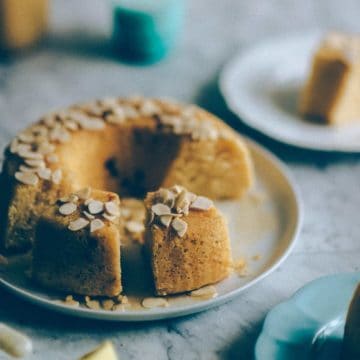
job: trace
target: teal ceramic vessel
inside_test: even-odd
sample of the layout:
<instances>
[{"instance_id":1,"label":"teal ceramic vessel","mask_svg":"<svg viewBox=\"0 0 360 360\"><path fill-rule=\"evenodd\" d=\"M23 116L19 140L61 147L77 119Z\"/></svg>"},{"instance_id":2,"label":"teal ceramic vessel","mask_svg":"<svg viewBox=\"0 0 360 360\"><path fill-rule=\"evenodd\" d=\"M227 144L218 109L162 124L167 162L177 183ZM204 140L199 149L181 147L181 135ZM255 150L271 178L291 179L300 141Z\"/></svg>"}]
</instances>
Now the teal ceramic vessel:
<instances>
[{"instance_id":1,"label":"teal ceramic vessel","mask_svg":"<svg viewBox=\"0 0 360 360\"><path fill-rule=\"evenodd\" d=\"M296 293L290 300L280 304L270 311L265 320L262 331L257 341L255 349L255 360L304 360L308 359L325 360L339 360L341 350L345 319L351 299L357 285L360 281L360 272L333 275L321 278L310 283Z\"/></svg>"},{"instance_id":2,"label":"teal ceramic vessel","mask_svg":"<svg viewBox=\"0 0 360 360\"><path fill-rule=\"evenodd\" d=\"M115 52L123 59L130 62L149 63L155 62L163 58L174 46L180 34L183 27L184 11L184 1L180 0L118 0L112 2L113 6L113 30L112 41Z\"/></svg>"}]
</instances>

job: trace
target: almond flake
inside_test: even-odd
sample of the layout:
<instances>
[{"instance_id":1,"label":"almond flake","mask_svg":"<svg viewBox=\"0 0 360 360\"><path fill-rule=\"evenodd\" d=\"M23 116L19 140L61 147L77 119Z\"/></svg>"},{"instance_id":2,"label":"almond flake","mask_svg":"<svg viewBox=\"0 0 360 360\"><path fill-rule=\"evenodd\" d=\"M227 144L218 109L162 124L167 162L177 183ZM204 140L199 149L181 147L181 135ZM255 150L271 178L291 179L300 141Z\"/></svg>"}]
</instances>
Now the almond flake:
<instances>
[{"instance_id":1,"label":"almond flake","mask_svg":"<svg viewBox=\"0 0 360 360\"><path fill-rule=\"evenodd\" d=\"M46 180L50 180L51 178L52 173L51 169L45 168L41 169L38 169L37 172L38 175L41 179Z\"/></svg>"},{"instance_id":2,"label":"almond flake","mask_svg":"<svg viewBox=\"0 0 360 360\"><path fill-rule=\"evenodd\" d=\"M174 206L174 202L175 198L174 193L166 189L159 189L155 194L155 198L154 200L164 204L170 207L171 208Z\"/></svg>"},{"instance_id":3,"label":"almond flake","mask_svg":"<svg viewBox=\"0 0 360 360\"><path fill-rule=\"evenodd\" d=\"M61 143L64 143L69 141L70 139L70 134L65 130L61 128L56 128L52 130L49 135L51 141L57 141Z\"/></svg>"},{"instance_id":4,"label":"almond flake","mask_svg":"<svg viewBox=\"0 0 360 360\"><path fill-rule=\"evenodd\" d=\"M69 230L74 231L78 231L84 228L89 225L89 221L83 218L79 218L74 221L71 221L68 227Z\"/></svg>"},{"instance_id":5,"label":"almond flake","mask_svg":"<svg viewBox=\"0 0 360 360\"><path fill-rule=\"evenodd\" d=\"M188 226L186 222L178 218L175 218L172 222L171 224L172 228L176 231L179 237L183 237L185 235Z\"/></svg>"},{"instance_id":6,"label":"almond flake","mask_svg":"<svg viewBox=\"0 0 360 360\"><path fill-rule=\"evenodd\" d=\"M59 199L60 202L65 203L69 202L76 203L78 202L79 198L77 195L73 194L72 194L68 196L65 196Z\"/></svg>"},{"instance_id":7,"label":"almond flake","mask_svg":"<svg viewBox=\"0 0 360 360\"><path fill-rule=\"evenodd\" d=\"M201 196L199 196L191 203L190 208L190 209L199 210L208 210L213 206L213 202L209 199L205 197Z\"/></svg>"},{"instance_id":8,"label":"almond flake","mask_svg":"<svg viewBox=\"0 0 360 360\"><path fill-rule=\"evenodd\" d=\"M159 216L164 215L170 215L171 213L171 212L170 208L166 205L161 203L156 203L158 204L152 205L151 209L154 213L154 214Z\"/></svg>"},{"instance_id":9,"label":"almond flake","mask_svg":"<svg viewBox=\"0 0 360 360\"><path fill-rule=\"evenodd\" d=\"M165 298L161 298L149 297L148 298L144 298L141 303L144 308L148 308L148 309L160 307L166 307L169 305L167 300Z\"/></svg>"},{"instance_id":10,"label":"almond flake","mask_svg":"<svg viewBox=\"0 0 360 360\"><path fill-rule=\"evenodd\" d=\"M160 221L164 226L169 227L172 219L172 216L170 215L164 215L160 216Z\"/></svg>"},{"instance_id":11,"label":"almond flake","mask_svg":"<svg viewBox=\"0 0 360 360\"><path fill-rule=\"evenodd\" d=\"M40 144L37 150L39 153L45 155L53 153L55 150L55 145L48 143L50 142L45 142Z\"/></svg>"},{"instance_id":12,"label":"almond flake","mask_svg":"<svg viewBox=\"0 0 360 360\"><path fill-rule=\"evenodd\" d=\"M24 158L25 159L43 159L43 155L41 153L32 151L26 151L20 150L18 153L20 157Z\"/></svg>"},{"instance_id":13,"label":"almond flake","mask_svg":"<svg viewBox=\"0 0 360 360\"><path fill-rule=\"evenodd\" d=\"M60 184L62 177L62 173L61 169L58 169L54 171L52 175L52 182L56 184Z\"/></svg>"},{"instance_id":14,"label":"almond flake","mask_svg":"<svg viewBox=\"0 0 360 360\"><path fill-rule=\"evenodd\" d=\"M100 201L96 200L91 200L87 205L89 212L94 215L98 214L102 212L103 212L104 208L104 203Z\"/></svg>"},{"instance_id":15,"label":"almond flake","mask_svg":"<svg viewBox=\"0 0 360 360\"><path fill-rule=\"evenodd\" d=\"M98 230L99 230L105 226L104 222L102 220L98 219L95 219L91 221L90 226L90 232L94 232Z\"/></svg>"},{"instance_id":16,"label":"almond flake","mask_svg":"<svg viewBox=\"0 0 360 360\"><path fill-rule=\"evenodd\" d=\"M45 168L45 162L43 160L37 159L25 159L25 161L26 165L37 168Z\"/></svg>"},{"instance_id":17,"label":"almond flake","mask_svg":"<svg viewBox=\"0 0 360 360\"><path fill-rule=\"evenodd\" d=\"M84 210L83 213L87 219L92 220L96 219L95 218L95 216Z\"/></svg>"},{"instance_id":18,"label":"almond flake","mask_svg":"<svg viewBox=\"0 0 360 360\"><path fill-rule=\"evenodd\" d=\"M77 210L77 206L73 203L69 202L64 204L59 207L59 213L66 216L69 215L70 215L76 211Z\"/></svg>"},{"instance_id":19,"label":"almond flake","mask_svg":"<svg viewBox=\"0 0 360 360\"><path fill-rule=\"evenodd\" d=\"M124 106L123 108L124 114L127 119L132 119L140 117L137 111L134 107L130 106Z\"/></svg>"},{"instance_id":20,"label":"almond flake","mask_svg":"<svg viewBox=\"0 0 360 360\"><path fill-rule=\"evenodd\" d=\"M89 199L91 195L91 189L90 187L86 187L86 188L81 189L74 193L80 198L80 199L85 200Z\"/></svg>"},{"instance_id":21,"label":"almond flake","mask_svg":"<svg viewBox=\"0 0 360 360\"><path fill-rule=\"evenodd\" d=\"M37 185L38 181L39 180L37 175L35 173L29 172L16 172L15 174L15 178L20 182L26 185L30 185L34 186Z\"/></svg>"},{"instance_id":22,"label":"almond flake","mask_svg":"<svg viewBox=\"0 0 360 360\"><path fill-rule=\"evenodd\" d=\"M145 100L142 104L140 108L140 111L141 115L146 116L152 116L160 112L160 110L156 103L150 100Z\"/></svg>"},{"instance_id":23,"label":"almond flake","mask_svg":"<svg viewBox=\"0 0 360 360\"><path fill-rule=\"evenodd\" d=\"M63 122L64 127L68 130L70 131L74 131L78 130L78 125L75 121L69 120L67 120Z\"/></svg>"},{"instance_id":24,"label":"almond flake","mask_svg":"<svg viewBox=\"0 0 360 360\"><path fill-rule=\"evenodd\" d=\"M18 152L19 141L15 138L15 140L14 138L10 144L10 152L14 154ZM30 146L27 148L30 149Z\"/></svg>"},{"instance_id":25,"label":"almond flake","mask_svg":"<svg viewBox=\"0 0 360 360\"><path fill-rule=\"evenodd\" d=\"M190 203L187 196L187 192L184 188L177 197L175 201L175 209L177 213L183 213L186 215L188 214Z\"/></svg>"},{"instance_id":26,"label":"almond flake","mask_svg":"<svg viewBox=\"0 0 360 360\"><path fill-rule=\"evenodd\" d=\"M174 186L170 188L170 192L171 191L176 195L180 194L180 193L183 189L184 188L178 185L174 185Z\"/></svg>"},{"instance_id":27,"label":"almond flake","mask_svg":"<svg viewBox=\"0 0 360 360\"><path fill-rule=\"evenodd\" d=\"M89 118L85 118L87 119L82 119L79 123L82 128L86 130L99 130L104 129L105 125L104 121L101 119L95 118L91 119Z\"/></svg>"},{"instance_id":28,"label":"almond flake","mask_svg":"<svg viewBox=\"0 0 360 360\"><path fill-rule=\"evenodd\" d=\"M151 211L149 212L149 216L148 223L149 225L154 221L155 217L154 213Z\"/></svg>"},{"instance_id":29,"label":"almond flake","mask_svg":"<svg viewBox=\"0 0 360 360\"><path fill-rule=\"evenodd\" d=\"M115 216L119 216L120 215L120 211L118 206L115 202L111 201L105 203L105 208L107 212L111 215Z\"/></svg>"},{"instance_id":30,"label":"almond flake","mask_svg":"<svg viewBox=\"0 0 360 360\"><path fill-rule=\"evenodd\" d=\"M20 165L19 168L20 171L25 173L26 172L30 172L35 173L37 169L31 168L24 165Z\"/></svg>"},{"instance_id":31,"label":"almond flake","mask_svg":"<svg viewBox=\"0 0 360 360\"><path fill-rule=\"evenodd\" d=\"M47 156L46 159L49 163L57 163L59 160L58 156L55 154L51 154Z\"/></svg>"},{"instance_id":32,"label":"almond flake","mask_svg":"<svg viewBox=\"0 0 360 360\"><path fill-rule=\"evenodd\" d=\"M24 132L26 133L21 133L17 136L20 141L26 143L30 143L34 142L34 138L33 134L29 133Z\"/></svg>"},{"instance_id":33,"label":"almond flake","mask_svg":"<svg viewBox=\"0 0 360 360\"><path fill-rule=\"evenodd\" d=\"M115 222L118 218L118 216L110 215L106 213L104 213L102 214L103 218L104 218L109 221L111 222Z\"/></svg>"},{"instance_id":34,"label":"almond flake","mask_svg":"<svg viewBox=\"0 0 360 360\"><path fill-rule=\"evenodd\" d=\"M217 291L215 287L211 285L207 286L205 286L201 288L190 292L190 296L193 297L199 297L209 299L207 298L212 298L217 296Z\"/></svg>"},{"instance_id":35,"label":"almond flake","mask_svg":"<svg viewBox=\"0 0 360 360\"><path fill-rule=\"evenodd\" d=\"M144 231L144 227L143 223L136 221L127 221L125 225L126 229L131 233L140 233Z\"/></svg>"}]
</instances>

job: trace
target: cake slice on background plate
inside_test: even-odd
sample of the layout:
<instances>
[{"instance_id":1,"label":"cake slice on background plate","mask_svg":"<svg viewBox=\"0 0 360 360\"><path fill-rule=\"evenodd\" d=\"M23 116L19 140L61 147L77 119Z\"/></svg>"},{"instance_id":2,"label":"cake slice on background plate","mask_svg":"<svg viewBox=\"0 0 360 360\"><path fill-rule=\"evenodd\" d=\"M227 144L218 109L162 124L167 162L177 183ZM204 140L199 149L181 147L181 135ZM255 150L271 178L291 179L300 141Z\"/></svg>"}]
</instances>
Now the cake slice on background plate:
<instances>
[{"instance_id":1,"label":"cake slice on background plate","mask_svg":"<svg viewBox=\"0 0 360 360\"><path fill-rule=\"evenodd\" d=\"M360 121L360 35L351 35L343 33L330 33L323 40L316 51L313 58L311 70L301 95L299 103L299 107L300 113L312 120L322 123L332 125L339 125L355 121Z\"/></svg>"}]
</instances>

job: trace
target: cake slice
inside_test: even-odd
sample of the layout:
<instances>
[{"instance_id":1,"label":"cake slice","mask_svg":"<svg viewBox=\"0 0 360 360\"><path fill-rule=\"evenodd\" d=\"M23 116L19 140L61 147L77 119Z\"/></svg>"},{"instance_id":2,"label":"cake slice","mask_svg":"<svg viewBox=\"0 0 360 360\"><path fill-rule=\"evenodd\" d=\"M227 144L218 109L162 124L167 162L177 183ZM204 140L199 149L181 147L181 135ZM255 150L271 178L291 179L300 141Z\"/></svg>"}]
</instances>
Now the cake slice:
<instances>
[{"instance_id":1,"label":"cake slice","mask_svg":"<svg viewBox=\"0 0 360 360\"><path fill-rule=\"evenodd\" d=\"M98 296L114 296L122 292L120 261L119 208L120 201L116 194L109 192L94 190L87 188L60 200L54 205L48 208L44 215L39 220L36 231L33 253L32 276L37 283L49 288L73 294L78 294Z\"/></svg>"},{"instance_id":2,"label":"cake slice","mask_svg":"<svg viewBox=\"0 0 360 360\"><path fill-rule=\"evenodd\" d=\"M343 344L343 350L341 359L346 360L356 360L360 359L360 284L359 284L353 296L347 316L345 327L344 337Z\"/></svg>"},{"instance_id":3,"label":"cake slice","mask_svg":"<svg viewBox=\"0 0 360 360\"><path fill-rule=\"evenodd\" d=\"M322 41L313 58L311 72L300 97L299 109L302 114L310 119L323 123L332 125L336 125L354 121L360 121L360 36L350 35L339 33L331 33Z\"/></svg>"},{"instance_id":4,"label":"cake slice","mask_svg":"<svg viewBox=\"0 0 360 360\"><path fill-rule=\"evenodd\" d=\"M148 193L145 202L147 213L147 224L145 234L145 243L153 274L155 290L158 295L174 294L190 291L219 281L227 277L230 273L231 257L230 242L226 222L224 218L208 198L196 195L179 186L175 186L167 189L163 188L155 192Z\"/></svg>"}]
</instances>

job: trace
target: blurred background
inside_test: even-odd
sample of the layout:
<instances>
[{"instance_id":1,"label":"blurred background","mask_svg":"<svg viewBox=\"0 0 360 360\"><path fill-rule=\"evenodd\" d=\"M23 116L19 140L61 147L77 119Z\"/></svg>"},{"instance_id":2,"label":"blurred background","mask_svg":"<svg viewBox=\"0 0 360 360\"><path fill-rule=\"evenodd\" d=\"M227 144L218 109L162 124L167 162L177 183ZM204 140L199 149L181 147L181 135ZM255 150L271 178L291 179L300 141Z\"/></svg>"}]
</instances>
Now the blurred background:
<instances>
[{"instance_id":1,"label":"blurred background","mask_svg":"<svg viewBox=\"0 0 360 360\"><path fill-rule=\"evenodd\" d=\"M179 38L171 48L168 55L154 64L141 66L122 61L121 57L114 54L111 42L114 6L123 2L106 0L48 0L48 27L42 40L29 49L18 51L11 55L2 54L0 62L0 93L1 125L0 146L5 141L6 133L14 134L27 123L49 109L56 108L81 100L112 95L127 95L137 93L154 96L159 95L174 97L186 101L198 103L221 115L225 115L217 88L217 76L222 66L240 49L268 37L289 33L298 33L327 28L354 31L360 31L360 24L356 15L360 13L360 3L356 0L308 0L299 2L295 0L249 1L227 0L197 0L184 2L185 12L184 21ZM24 3L20 0L1 0L0 3L13 5ZM20 22L31 15L27 10L15 19ZM146 1L154 4L170 2L162 0ZM45 0L29 0L29 2L40 3Z\"/></svg>"}]
</instances>

